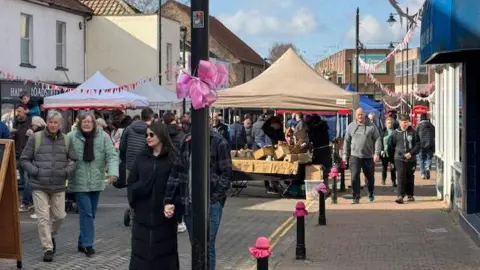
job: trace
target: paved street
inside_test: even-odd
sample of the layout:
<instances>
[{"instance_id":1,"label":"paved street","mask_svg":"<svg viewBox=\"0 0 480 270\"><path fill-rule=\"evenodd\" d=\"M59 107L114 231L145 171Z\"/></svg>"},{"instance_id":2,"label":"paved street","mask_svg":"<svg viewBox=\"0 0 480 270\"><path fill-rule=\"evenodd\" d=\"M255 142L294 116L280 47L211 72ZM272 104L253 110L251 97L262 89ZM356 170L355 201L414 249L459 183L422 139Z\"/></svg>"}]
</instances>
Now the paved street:
<instances>
[{"instance_id":1,"label":"paved street","mask_svg":"<svg viewBox=\"0 0 480 270\"><path fill-rule=\"evenodd\" d=\"M282 259L273 261L274 269L282 270L297 269L363 269L367 270L382 269L414 270L443 269L480 269L479 249L461 229L457 221L456 215L444 209L443 203L435 200L435 190L433 186L433 180L417 180L416 195L417 202L400 205L394 203L393 188L389 187L377 186L377 194L375 203L369 203L365 199L358 205L350 205L350 200L339 199L339 205L332 205L327 202L327 226L318 226L318 216L315 212L307 218L306 233L307 261L295 261L295 244L293 243L287 252L279 255ZM295 233L293 229L288 235L295 238Z\"/></svg>"},{"instance_id":2,"label":"paved street","mask_svg":"<svg viewBox=\"0 0 480 270\"><path fill-rule=\"evenodd\" d=\"M42 254L35 220L30 219L26 213L21 215L21 226L24 269L60 269L64 270L75 269L128 269L130 254L130 234L129 229L123 225L123 212L127 208L126 199L126 190L117 190L109 187L101 196L96 222L96 247L97 253L93 258L88 258L77 251L78 223L78 216L73 213L69 213L57 239L57 254L53 263L49 264L41 262ZM221 228L217 240L217 261L218 269L250 269L255 264L248 251L248 247L254 245L257 236L268 236L278 228L291 214L295 201L276 198L260 198L264 193L262 189L251 188L247 192L255 197L229 198L223 215ZM179 235L181 269L190 269L190 249L187 232ZM0 270L9 269L15 269L15 262L11 261L0 260ZM285 244L284 251L289 247Z\"/></svg>"},{"instance_id":3,"label":"paved street","mask_svg":"<svg viewBox=\"0 0 480 270\"><path fill-rule=\"evenodd\" d=\"M454 214L444 210L443 204L435 200L434 180L417 180L416 202L403 205L393 203L395 196L393 187L377 185L377 195L375 203L368 203L363 199L360 205L351 205L349 200L340 199L338 205L332 205L327 202L327 227L317 227L317 204L310 205L306 228L307 260L303 262L293 260L295 253L295 220L292 215L296 200L280 199L274 196L267 198L262 189L263 183L252 183L240 198L229 198L224 213L222 224L217 241L218 269L255 269L255 262L250 256L246 248L253 245L258 236L269 236L274 253L270 260L271 268L283 270L296 269L407 269L421 270L432 269L479 269L480 259L477 255L480 251L458 226ZM123 226L123 213L127 206L125 191L108 188L102 195L96 222L96 243L97 255L90 259L76 251L76 240L78 233L78 218L76 214L69 214L57 240L59 250L53 264L41 263L41 253L35 221L22 213L22 237L24 269L128 269L130 240L129 228ZM180 252L182 269L190 269L190 249L186 233L179 235ZM15 263L11 261L0 261L0 269L14 269Z\"/></svg>"}]
</instances>

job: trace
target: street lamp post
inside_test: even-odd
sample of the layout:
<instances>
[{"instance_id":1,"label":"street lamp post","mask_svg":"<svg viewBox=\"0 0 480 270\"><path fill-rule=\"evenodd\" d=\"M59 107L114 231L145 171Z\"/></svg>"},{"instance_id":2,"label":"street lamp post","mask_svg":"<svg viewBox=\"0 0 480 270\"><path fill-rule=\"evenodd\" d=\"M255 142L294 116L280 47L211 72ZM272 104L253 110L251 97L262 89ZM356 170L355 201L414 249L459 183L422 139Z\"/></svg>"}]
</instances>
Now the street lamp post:
<instances>
[{"instance_id":1,"label":"street lamp post","mask_svg":"<svg viewBox=\"0 0 480 270\"><path fill-rule=\"evenodd\" d=\"M159 1L158 6L157 14L158 34L158 60L159 80L159 85L162 85L162 76L163 78L162 69L162 17L161 19L162 11L162 1Z\"/></svg>"},{"instance_id":2,"label":"street lamp post","mask_svg":"<svg viewBox=\"0 0 480 270\"><path fill-rule=\"evenodd\" d=\"M357 6L356 15L356 72L356 88L357 94L359 91L359 62L360 46L359 33L360 17L359 13L359 9Z\"/></svg>"},{"instance_id":3,"label":"street lamp post","mask_svg":"<svg viewBox=\"0 0 480 270\"><path fill-rule=\"evenodd\" d=\"M180 30L182 34L182 66L185 71L186 68L186 43L187 27L183 26L180 29ZM182 105L182 109L184 116L186 112L186 100L187 99L183 98Z\"/></svg>"},{"instance_id":4,"label":"street lamp post","mask_svg":"<svg viewBox=\"0 0 480 270\"><path fill-rule=\"evenodd\" d=\"M208 259L208 224L209 190L210 137L209 122L209 106L202 109L192 110L191 160L192 180L191 178L192 194L192 202L193 228L191 240L192 250L192 270L206 270ZM200 60L209 60L209 0L191 0L191 70L193 76L197 76L198 67Z\"/></svg>"},{"instance_id":5,"label":"street lamp post","mask_svg":"<svg viewBox=\"0 0 480 270\"><path fill-rule=\"evenodd\" d=\"M409 76L409 71L408 73L409 65L408 55L409 51L409 44L407 41L406 46L406 64L407 74L406 78L404 78L404 72L403 74L404 66L404 51L402 48L402 75L401 79L402 89L402 104L401 109L403 110L404 106L403 105L403 101L404 85L406 86L406 90L407 96L408 96L409 92L409 82L408 84ZM394 16L399 16L399 14L394 13L390 13L389 17L386 22L392 27L396 22L396 18L395 20ZM410 22L411 21L407 20L406 30L407 34L410 28ZM407 111L409 108L409 98L404 99L407 104ZM406 11L406 15L408 16L409 14L409 10L407 6ZM412 65L412 75L413 73L414 65L413 67ZM406 83L404 84L404 79L405 79Z\"/></svg>"}]
</instances>

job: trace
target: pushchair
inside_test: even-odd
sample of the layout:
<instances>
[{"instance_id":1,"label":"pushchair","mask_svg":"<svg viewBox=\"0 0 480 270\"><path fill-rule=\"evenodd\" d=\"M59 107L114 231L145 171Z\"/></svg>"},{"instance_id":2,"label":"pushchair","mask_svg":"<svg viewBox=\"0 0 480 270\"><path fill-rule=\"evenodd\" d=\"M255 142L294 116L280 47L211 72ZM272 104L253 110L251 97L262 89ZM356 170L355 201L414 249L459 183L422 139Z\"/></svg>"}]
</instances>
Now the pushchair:
<instances>
[{"instance_id":1,"label":"pushchair","mask_svg":"<svg viewBox=\"0 0 480 270\"><path fill-rule=\"evenodd\" d=\"M69 183L67 179L66 184L65 203L65 211L68 212L74 212L78 214L78 207L75 200L75 193L74 193L69 190L68 183Z\"/></svg>"}]
</instances>

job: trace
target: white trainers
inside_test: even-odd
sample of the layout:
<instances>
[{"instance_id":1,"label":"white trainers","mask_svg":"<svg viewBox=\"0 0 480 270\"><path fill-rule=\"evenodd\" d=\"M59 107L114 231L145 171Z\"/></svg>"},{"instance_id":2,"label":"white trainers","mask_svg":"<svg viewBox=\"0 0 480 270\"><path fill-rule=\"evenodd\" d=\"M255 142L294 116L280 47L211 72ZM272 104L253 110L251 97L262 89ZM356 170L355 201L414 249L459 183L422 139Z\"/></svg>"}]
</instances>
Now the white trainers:
<instances>
[{"instance_id":1,"label":"white trainers","mask_svg":"<svg viewBox=\"0 0 480 270\"><path fill-rule=\"evenodd\" d=\"M38 219L37 215L34 213L35 214L31 214L30 217L30 218L34 219Z\"/></svg>"},{"instance_id":2,"label":"white trainers","mask_svg":"<svg viewBox=\"0 0 480 270\"><path fill-rule=\"evenodd\" d=\"M184 222L183 222L179 224L178 223L177 231L178 233L182 233L186 231L187 230L186 226Z\"/></svg>"}]
</instances>

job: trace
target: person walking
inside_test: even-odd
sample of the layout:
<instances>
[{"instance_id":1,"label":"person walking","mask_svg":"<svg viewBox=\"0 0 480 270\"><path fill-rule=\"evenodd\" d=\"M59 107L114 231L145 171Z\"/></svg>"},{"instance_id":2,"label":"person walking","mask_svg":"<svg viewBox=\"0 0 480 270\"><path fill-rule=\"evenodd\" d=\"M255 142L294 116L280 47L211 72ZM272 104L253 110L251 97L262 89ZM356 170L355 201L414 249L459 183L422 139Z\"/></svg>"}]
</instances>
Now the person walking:
<instances>
[{"instance_id":1,"label":"person walking","mask_svg":"<svg viewBox=\"0 0 480 270\"><path fill-rule=\"evenodd\" d=\"M183 128L175 122L175 116L172 112L168 112L163 115L163 120L166 125L168 133L171 139L173 145L177 152L180 147L183 139L184 139L186 134L183 132ZM183 220L183 212L181 207L177 207L176 217L178 223L177 232L182 233L187 230L186 226ZM180 202L177 202L176 205L181 206Z\"/></svg>"},{"instance_id":2,"label":"person walking","mask_svg":"<svg viewBox=\"0 0 480 270\"><path fill-rule=\"evenodd\" d=\"M214 270L216 263L216 255L215 244L217 233L220 227L223 209L227 198L227 193L231 186L232 176L232 161L228 142L217 132L210 128L210 175L209 180L210 190L210 201L208 214L209 230L209 241L208 254L209 258L208 269ZM173 206L179 196L185 211L184 219L190 236L190 241L192 241L193 224L192 201L191 192L192 182L199 179L192 177L191 162L191 135L189 134L183 141L177 158L173 166L170 177L167 183L164 202L166 215L171 216L175 210Z\"/></svg>"},{"instance_id":3,"label":"person walking","mask_svg":"<svg viewBox=\"0 0 480 270\"><path fill-rule=\"evenodd\" d=\"M128 180L129 172L133 166L135 160L138 155L145 149L146 145L145 139L145 135L148 125L152 122L154 113L151 108L144 108L141 112L141 120L136 121L134 122L124 130L121 139L120 148L120 158L126 165L126 175Z\"/></svg>"},{"instance_id":4,"label":"person walking","mask_svg":"<svg viewBox=\"0 0 480 270\"><path fill-rule=\"evenodd\" d=\"M390 146L395 152L394 158L395 160L395 165L397 172L397 178L398 182L397 193L398 196L395 202L399 204L404 203L404 198L407 194L407 201L414 201L414 173L416 162L416 156L420 150L420 139L418 135L410 125L410 118L406 115L399 115L399 127L392 135L389 142Z\"/></svg>"},{"instance_id":5,"label":"person walking","mask_svg":"<svg viewBox=\"0 0 480 270\"><path fill-rule=\"evenodd\" d=\"M394 149L391 148L389 144L390 139L395 130L393 129L394 119L390 117L385 120L385 126L382 137L383 139L383 149L381 153L382 169L382 185L386 184L387 173L389 164L391 167L391 179L393 187L397 187L396 178L396 172L394 158Z\"/></svg>"},{"instance_id":6,"label":"person walking","mask_svg":"<svg viewBox=\"0 0 480 270\"><path fill-rule=\"evenodd\" d=\"M176 270L180 269L179 263L177 237L177 223L172 214L166 215L164 206L169 178L172 172L176 156L176 151L170 138L166 126L158 121L154 121L147 129L146 136L147 148L136 159L129 177L128 198L130 206L136 213L132 231L130 270L154 270L158 269L171 270ZM170 197L172 205L176 198Z\"/></svg>"},{"instance_id":7,"label":"person walking","mask_svg":"<svg viewBox=\"0 0 480 270\"><path fill-rule=\"evenodd\" d=\"M61 124L64 122L61 113L54 111L50 111L47 116L47 128L43 131L38 132L29 138L27 143L20 157L21 165L28 174L30 178L29 180L31 185L35 212L38 218L37 222L40 240L44 251L43 261L48 262L52 262L56 249L55 235L56 236L66 215L65 210L65 205L66 179L74 175L77 157L74 148L70 143L68 137L60 132Z\"/></svg>"},{"instance_id":8,"label":"person walking","mask_svg":"<svg viewBox=\"0 0 480 270\"><path fill-rule=\"evenodd\" d=\"M239 150L243 148L244 148L247 143L247 135L245 127L241 124L240 120L240 116L234 116L234 123L230 125L230 141L232 146L231 150Z\"/></svg>"},{"instance_id":9,"label":"person walking","mask_svg":"<svg viewBox=\"0 0 480 270\"><path fill-rule=\"evenodd\" d=\"M328 131L329 131L328 123L320 118L317 114L312 117L312 123L309 130L309 137L313 147L312 160L312 164L323 165L323 179L325 183L328 183L328 175L332 166L332 159L330 143Z\"/></svg>"},{"instance_id":10,"label":"person walking","mask_svg":"<svg viewBox=\"0 0 480 270\"><path fill-rule=\"evenodd\" d=\"M21 165L20 157L22 152L26 145L29 138L27 134L28 130L30 130L32 126L31 119L26 112L28 108L23 104L21 104L16 107L16 117L13 124L13 128L11 132L11 137L15 143L15 151L17 168L18 170L20 179L19 186L23 186L25 194L26 195L19 209L20 212L26 212L33 208L33 200L30 195L31 193L29 182L29 177Z\"/></svg>"},{"instance_id":11,"label":"person walking","mask_svg":"<svg viewBox=\"0 0 480 270\"><path fill-rule=\"evenodd\" d=\"M78 251L84 253L88 258L95 254L94 245L94 236L95 232L94 225L100 193L105 187L105 166L107 169L108 183L113 184L119 176L119 159L110 138L97 123L93 115L88 113L85 113L79 116L79 125L77 130L71 132L67 135L73 147L78 158L76 165L76 174L69 179L69 187L71 192L75 193L75 197L79 212L79 217L80 231L78 239Z\"/></svg>"},{"instance_id":12,"label":"person walking","mask_svg":"<svg viewBox=\"0 0 480 270\"><path fill-rule=\"evenodd\" d=\"M365 175L368 189L368 198L370 202L374 202L374 178L375 162L378 162L382 147L382 140L377 127L365 119L365 113L362 108L358 108L355 112L355 118L356 120L348 125L345 135L344 140L343 158L345 162L348 162L352 176L352 187L353 199L352 204L358 204L360 201L360 173L362 170Z\"/></svg>"},{"instance_id":13,"label":"person walking","mask_svg":"<svg viewBox=\"0 0 480 270\"><path fill-rule=\"evenodd\" d=\"M420 160L420 168L422 179L430 179L430 169L432 164L433 154L435 151L435 128L428 118L426 113L422 113L420 116L420 122L417 128L417 133L420 138L420 152L419 156Z\"/></svg>"},{"instance_id":14,"label":"person walking","mask_svg":"<svg viewBox=\"0 0 480 270\"><path fill-rule=\"evenodd\" d=\"M27 130L26 134L28 135L26 136L32 136L34 133L42 131L46 128L46 124L44 120L41 117L37 116L33 116L31 119L31 129ZM33 205L32 191L30 181L26 181L22 195L22 204L25 205ZM30 215L30 218L35 219L37 219L37 217L35 213L34 213Z\"/></svg>"}]
</instances>

